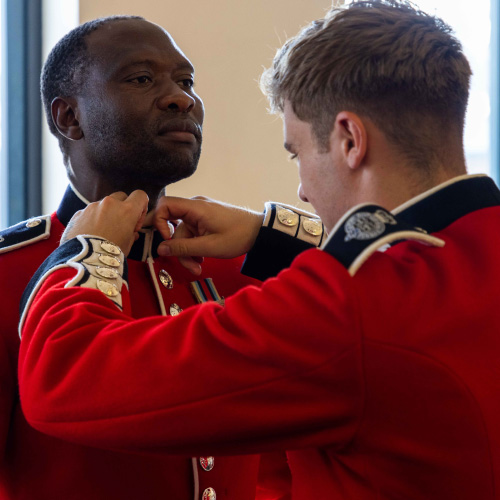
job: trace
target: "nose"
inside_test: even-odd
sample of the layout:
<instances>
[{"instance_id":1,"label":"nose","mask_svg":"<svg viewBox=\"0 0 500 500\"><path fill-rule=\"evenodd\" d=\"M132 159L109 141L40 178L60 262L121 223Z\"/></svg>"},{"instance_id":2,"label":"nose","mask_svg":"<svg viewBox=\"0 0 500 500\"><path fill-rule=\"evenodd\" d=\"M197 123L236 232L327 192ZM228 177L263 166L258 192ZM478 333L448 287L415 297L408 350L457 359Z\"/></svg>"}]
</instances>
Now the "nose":
<instances>
[{"instance_id":1,"label":"nose","mask_svg":"<svg viewBox=\"0 0 500 500\"><path fill-rule=\"evenodd\" d=\"M298 191L298 195L299 199L305 202L309 202L309 201L306 196L303 190L302 185L303 184L299 184Z\"/></svg>"},{"instance_id":2,"label":"nose","mask_svg":"<svg viewBox=\"0 0 500 500\"><path fill-rule=\"evenodd\" d=\"M157 100L157 105L160 109L169 110L182 113L188 113L196 106L196 99L188 93L181 89L178 85L174 84L165 89L162 96Z\"/></svg>"}]
</instances>

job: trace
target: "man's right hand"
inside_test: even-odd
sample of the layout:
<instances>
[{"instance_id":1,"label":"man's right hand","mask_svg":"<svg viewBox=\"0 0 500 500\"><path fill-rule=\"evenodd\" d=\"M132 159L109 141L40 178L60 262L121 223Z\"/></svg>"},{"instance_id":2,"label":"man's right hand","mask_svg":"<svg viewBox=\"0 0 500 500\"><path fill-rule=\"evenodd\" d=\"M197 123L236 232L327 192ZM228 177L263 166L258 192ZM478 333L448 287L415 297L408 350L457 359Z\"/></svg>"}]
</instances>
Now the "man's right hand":
<instances>
[{"instance_id":1,"label":"man's right hand","mask_svg":"<svg viewBox=\"0 0 500 500\"><path fill-rule=\"evenodd\" d=\"M128 195L122 192L113 193L98 202L90 203L85 209L78 212L73 216L62 236L60 244L64 244L68 240L79 235L91 235L100 237L108 240L119 246L125 255L128 255L134 241L137 237L147 212L148 202L148 197L145 192L137 190Z\"/></svg>"},{"instance_id":2,"label":"man's right hand","mask_svg":"<svg viewBox=\"0 0 500 500\"><path fill-rule=\"evenodd\" d=\"M200 274L201 268L195 257L207 257L232 258L248 252L254 244L263 221L263 214L239 207L222 203L202 197L188 199L166 196L159 201L155 214L155 225L165 239L170 238L170 230L168 226L168 221L181 219L172 239L163 242L158 249L159 256L178 256L183 265L195 274Z\"/></svg>"}]
</instances>

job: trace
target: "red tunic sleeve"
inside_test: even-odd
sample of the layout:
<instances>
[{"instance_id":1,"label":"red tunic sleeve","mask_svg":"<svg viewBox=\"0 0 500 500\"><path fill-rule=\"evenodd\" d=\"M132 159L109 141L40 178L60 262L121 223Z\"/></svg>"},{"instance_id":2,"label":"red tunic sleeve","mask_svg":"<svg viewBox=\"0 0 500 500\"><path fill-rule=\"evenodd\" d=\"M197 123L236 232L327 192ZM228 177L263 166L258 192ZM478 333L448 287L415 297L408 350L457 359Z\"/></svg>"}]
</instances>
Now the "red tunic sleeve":
<instances>
[{"instance_id":1,"label":"red tunic sleeve","mask_svg":"<svg viewBox=\"0 0 500 500\"><path fill-rule=\"evenodd\" d=\"M44 278L31 303L23 325L19 369L21 402L28 421L38 430L60 438L84 444L123 450L144 450L178 454L247 453L323 445L344 446L355 432L363 408L363 379L357 306L351 278L343 266L327 253L315 249L302 253L291 267L259 288L250 287L227 299L224 307L211 302L189 309L174 317L152 317L135 320L129 314L125 283L120 307L98 289L66 285L75 283L75 269L70 267L54 268Z\"/></svg>"}]
</instances>

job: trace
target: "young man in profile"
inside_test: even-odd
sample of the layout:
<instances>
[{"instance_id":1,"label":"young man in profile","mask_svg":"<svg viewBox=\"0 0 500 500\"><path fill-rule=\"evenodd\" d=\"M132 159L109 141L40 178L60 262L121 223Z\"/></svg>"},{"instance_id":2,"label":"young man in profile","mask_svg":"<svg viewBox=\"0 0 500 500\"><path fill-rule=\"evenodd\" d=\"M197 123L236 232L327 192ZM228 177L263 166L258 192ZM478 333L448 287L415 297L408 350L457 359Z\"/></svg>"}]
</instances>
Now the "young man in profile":
<instances>
[{"instance_id":1,"label":"young man in profile","mask_svg":"<svg viewBox=\"0 0 500 500\"><path fill-rule=\"evenodd\" d=\"M30 286L25 296L20 365L21 400L29 422L42 431L62 438L131 450L161 448L169 452L196 453L215 448L221 453L287 450L295 500L368 499L498 499L500 475L500 378L498 374L500 314L498 304L500 192L488 176L466 176L462 137L471 68L446 24L401 2L375 0L355 2L313 23L281 48L264 82L273 108L283 114L286 149L298 158L301 198L312 203L330 232L322 248L303 251L288 268L259 287L249 287L220 304L205 304L173 318L131 319L124 273L107 282L115 297L100 292L93 259L103 242L124 258L141 223L148 201L144 192L116 193L77 216L63 243ZM248 269L262 242L276 238L286 252L304 228L302 215L271 204L259 233L262 215L204 200L165 199L158 208L157 224L167 238L165 219L182 217L181 237L161 244L161 255L232 255L248 250ZM118 346L126 347L135 365L144 367L139 380L122 357L105 364L103 355ZM106 388L109 399L85 392L76 402L71 395L82 388L82 380L90 387ZM159 384L142 396L157 380L175 380L177 384ZM210 385L202 380L205 372L211 373ZM76 363L60 363L70 355ZM127 380L126 391L115 389ZM183 376L198 371L198 377Z\"/></svg>"}]
</instances>

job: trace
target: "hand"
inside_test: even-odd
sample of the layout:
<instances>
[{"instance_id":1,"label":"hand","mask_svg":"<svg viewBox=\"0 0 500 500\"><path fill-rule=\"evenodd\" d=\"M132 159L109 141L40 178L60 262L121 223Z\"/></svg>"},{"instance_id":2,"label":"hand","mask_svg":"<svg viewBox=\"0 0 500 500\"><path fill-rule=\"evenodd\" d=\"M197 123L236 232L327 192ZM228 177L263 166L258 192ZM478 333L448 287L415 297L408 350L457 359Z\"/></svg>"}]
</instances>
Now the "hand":
<instances>
[{"instance_id":1,"label":"hand","mask_svg":"<svg viewBox=\"0 0 500 500\"><path fill-rule=\"evenodd\" d=\"M138 230L141 228L147 212L148 204L148 197L145 192L137 190L128 195L122 192L114 193L98 202L91 203L83 210L76 213L70 221L61 238L61 244L78 235L91 235L100 237L108 240L119 246L125 255L129 253L132 245L138 236Z\"/></svg>"},{"instance_id":2,"label":"hand","mask_svg":"<svg viewBox=\"0 0 500 500\"><path fill-rule=\"evenodd\" d=\"M167 221L181 219L182 221L177 228L172 239L164 242L158 248L159 255L179 257L183 265L195 274L200 274L201 270L199 263L195 258L200 257L232 258L243 254L249 251L253 245L263 221L263 214L201 197L187 199L167 196L160 199L155 212L155 225L165 239L170 237L170 232Z\"/></svg>"}]
</instances>

